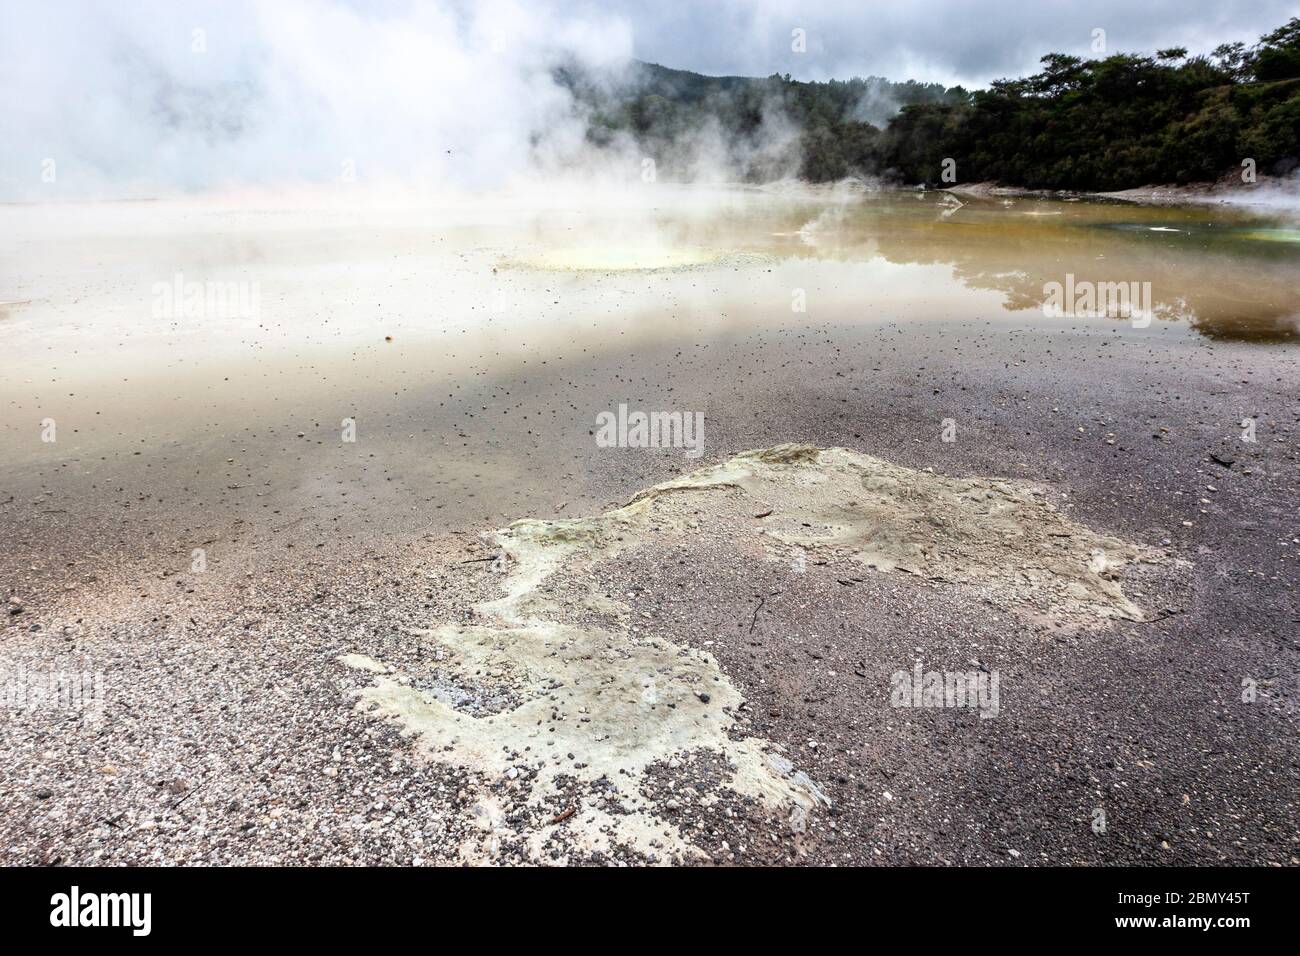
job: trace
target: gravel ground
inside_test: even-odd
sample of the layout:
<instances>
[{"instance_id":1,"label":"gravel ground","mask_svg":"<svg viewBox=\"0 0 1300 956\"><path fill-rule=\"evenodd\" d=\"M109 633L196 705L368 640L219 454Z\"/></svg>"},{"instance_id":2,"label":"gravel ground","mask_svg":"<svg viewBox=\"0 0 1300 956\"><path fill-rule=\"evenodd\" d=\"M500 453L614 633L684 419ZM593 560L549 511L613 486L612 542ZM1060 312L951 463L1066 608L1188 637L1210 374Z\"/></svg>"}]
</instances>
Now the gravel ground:
<instances>
[{"instance_id":1,"label":"gravel ground","mask_svg":"<svg viewBox=\"0 0 1300 956\"><path fill-rule=\"evenodd\" d=\"M1190 571L1142 570L1125 589L1154 619L1087 630L1052 628L974 599L960 587L811 560L805 572L697 543L688 556L667 545L610 560L606 575L634 600L648 633L712 652L748 701L737 719L743 733L779 744L832 800L796 828L718 787L723 771L707 754L686 755L649 773L644 791L714 863L907 864L1296 864L1300 855L1300 608L1296 596L1300 347L1214 341L1165 326L974 323L808 327L709 340L692 350L597 356L528 380L483 384L555 426L543 431L481 419L459 422L467 446L515 427L522 480L503 496L525 516L588 515L657 481L748 449L790 441L846 447L917 469L1036 480L1069 497L1071 520L1126 540L1170 549ZM356 651L400 667L432 651L410 631L471 617L471 607L501 583L477 534L494 495L492 476L419 522L379 469L348 477L352 511L312 497L230 535L235 512L206 499L156 495L147 473L122 467L87 480L57 469L7 474L0 518L0 567L12 601L0 635L0 671L102 674L102 708L7 707L0 722L0 862L405 864L529 860L529 838L544 826L556 833L539 858L574 863L647 862L647 855L566 842L563 814L578 800L606 800L598 786L576 785L539 807L519 802L515 780L484 778L420 754L395 724L356 711L351 693L370 680L336 660ZM707 416L706 456L690 462L675 451L597 449L581 424L614 399L642 407L701 408ZM890 707L889 676L921 660L926 668L997 671L1001 712ZM195 574L178 557L216 535L211 568ZM423 421L435 397L406 397L400 414ZM308 461L319 486L341 482L342 468ZM1257 442L1242 442L1240 421L1255 417ZM957 441L940 442L943 418L955 420Z\"/></svg>"}]
</instances>

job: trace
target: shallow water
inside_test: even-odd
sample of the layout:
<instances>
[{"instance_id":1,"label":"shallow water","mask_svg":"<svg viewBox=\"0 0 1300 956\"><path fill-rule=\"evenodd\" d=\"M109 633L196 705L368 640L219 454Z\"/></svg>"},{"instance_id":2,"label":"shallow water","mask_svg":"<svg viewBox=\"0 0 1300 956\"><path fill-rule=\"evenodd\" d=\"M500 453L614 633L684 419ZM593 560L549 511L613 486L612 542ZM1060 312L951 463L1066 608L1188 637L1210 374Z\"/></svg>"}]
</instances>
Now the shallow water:
<instances>
[{"instance_id":1,"label":"shallow water","mask_svg":"<svg viewBox=\"0 0 1300 956\"><path fill-rule=\"evenodd\" d=\"M838 330L893 325L923 333L930 322L1044 323L1054 328L1107 326L1157 351L1168 336L1244 340L1265 346L1297 341L1300 230L1286 215L1224 207L1166 207L1028 198L955 198L947 194L793 189L689 189L661 185L626 195L527 194L457 204L196 200L80 205L0 205L0 447L7 488L94 503L110 487L144 511L164 503L202 519L238 513L283 526L297 509L385 515L390 528L425 528L442 507L478 524L527 514L537 493L577 481L596 411L656 392L661 402L727 400L711 387L730 371L710 366L710 343L772 333L769 342L834 341ZM1070 283L1150 283L1149 328L1123 317L1044 316L1048 285ZM339 444L345 418L356 419L362 441ZM57 443L40 440L48 421L58 423Z\"/></svg>"}]
</instances>

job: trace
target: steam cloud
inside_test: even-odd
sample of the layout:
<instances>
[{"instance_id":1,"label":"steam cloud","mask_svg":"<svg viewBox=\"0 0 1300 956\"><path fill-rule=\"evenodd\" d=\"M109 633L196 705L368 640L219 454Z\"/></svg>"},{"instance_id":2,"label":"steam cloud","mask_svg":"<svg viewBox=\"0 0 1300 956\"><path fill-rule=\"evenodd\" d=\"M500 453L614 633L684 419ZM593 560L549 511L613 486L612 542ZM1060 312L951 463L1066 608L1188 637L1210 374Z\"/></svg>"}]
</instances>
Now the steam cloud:
<instances>
[{"instance_id":1,"label":"steam cloud","mask_svg":"<svg viewBox=\"0 0 1300 956\"><path fill-rule=\"evenodd\" d=\"M626 21L597 14L565 15L544 0L354 4L342 0L116 3L53 2L7 5L0 41L0 198L21 200L145 196L179 191L348 180L469 188L500 184L581 148L586 126L549 71L562 59L592 69L612 69L632 56L631 31Z\"/></svg>"}]
</instances>

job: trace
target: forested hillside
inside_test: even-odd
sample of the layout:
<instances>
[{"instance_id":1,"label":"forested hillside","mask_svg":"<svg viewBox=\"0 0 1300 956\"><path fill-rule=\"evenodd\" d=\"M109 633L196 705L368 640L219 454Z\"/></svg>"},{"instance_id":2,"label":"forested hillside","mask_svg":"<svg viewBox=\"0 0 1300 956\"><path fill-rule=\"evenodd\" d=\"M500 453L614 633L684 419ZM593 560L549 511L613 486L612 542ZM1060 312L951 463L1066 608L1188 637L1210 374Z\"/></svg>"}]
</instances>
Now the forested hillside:
<instances>
[{"instance_id":1,"label":"forested hillside","mask_svg":"<svg viewBox=\"0 0 1300 956\"><path fill-rule=\"evenodd\" d=\"M601 147L626 137L663 164L667 174L687 172L707 143L722 143L741 178L759 182L792 174L817 183L852 175L889 177L908 183L943 184L944 159L954 160L957 182L992 181L1034 188L1109 190L1149 184L1212 180L1252 159L1259 173L1285 174L1295 169L1300 152L1300 18L1295 18L1251 46L1229 43L1202 57L1174 47L1151 55L1117 54L1094 60L1052 53L1043 57L1039 74L996 82L977 92L910 81L898 84L878 77L825 82L801 82L779 74L766 78L712 77L641 63L615 83L600 83L569 69L557 74L590 116L588 138Z\"/></svg>"}]
</instances>

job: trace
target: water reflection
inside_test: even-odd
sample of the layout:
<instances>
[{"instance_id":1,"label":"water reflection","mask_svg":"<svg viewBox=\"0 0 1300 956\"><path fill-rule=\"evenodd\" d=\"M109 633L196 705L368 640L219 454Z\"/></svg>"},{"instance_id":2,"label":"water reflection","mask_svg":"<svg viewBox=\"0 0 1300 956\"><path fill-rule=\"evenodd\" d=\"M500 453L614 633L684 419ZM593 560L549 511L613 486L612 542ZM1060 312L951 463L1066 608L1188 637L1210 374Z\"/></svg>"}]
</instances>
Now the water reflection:
<instances>
[{"instance_id":1,"label":"water reflection","mask_svg":"<svg viewBox=\"0 0 1300 956\"><path fill-rule=\"evenodd\" d=\"M893 262L949 262L956 276L970 287L1001 292L1008 310L1042 310L1048 286L1072 274L1074 283L1149 282L1156 321L1185 321L1205 337L1263 342L1300 340L1300 306L1296 298L1300 266L1300 251L1293 244L1300 232L1277 223L1261 224L1252 216L1233 210L1140 207L1126 204L1031 201L968 202L954 215L937 219L902 236L896 230L872 230L869 213L859 221L872 232L878 254Z\"/></svg>"},{"instance_id":2,"label":"water reflection","mask_svg":"<svg viewBox=\"0 0 1300 956\"><path fill-rule=\"evenodd\" d=\"M867 261L879 258L894 264L947 265L966 287L1000 293L1007 311L1043 310L1051 283L1131 283L1149 283L1155 321L1185 321L1204 337L1261 342L1300 341L1300 229L1284 216L1226 207L1155 207L1116 202L957 197L944 193L879 192L853 202L830 205L792 203L754 223L752 207L735 213L749 219L750 248L792 259ZM720 241L744 232L724 214L686 228L694 242Z\"/></svg>"}]
</instances>

